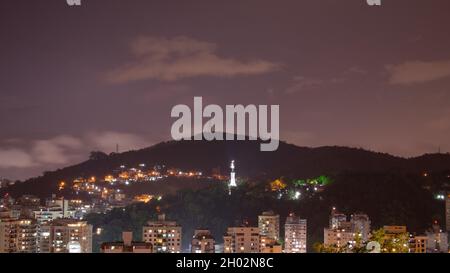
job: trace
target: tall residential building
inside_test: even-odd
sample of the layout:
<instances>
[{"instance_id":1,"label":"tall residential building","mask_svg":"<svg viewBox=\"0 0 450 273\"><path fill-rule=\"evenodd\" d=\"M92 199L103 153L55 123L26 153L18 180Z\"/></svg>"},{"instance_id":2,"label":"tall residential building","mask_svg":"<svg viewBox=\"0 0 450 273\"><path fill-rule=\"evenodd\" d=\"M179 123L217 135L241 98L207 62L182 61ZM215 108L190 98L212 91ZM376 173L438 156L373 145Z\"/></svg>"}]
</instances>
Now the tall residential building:
<instances>
[{"instance_id":1,"label":"tall residential building","mask_svg":"<svg viewBox=\"0 0 450 273\"><path fill-rule=\"evenodd\" d=\"M157 253L181 253L181 246L182 230L181 226L174 221L165 221L165 214L158 215L158 221L149 221L146 226L143 227L143 237L144 241L153 244L153 251Z\"/></svg>"},{"instance_id":2,"label":"tall residential building","mask_svg":"<svg viewBox=\"0 0 450 273\"><path fill-rule=\"evenodd\" d=\"M226 233L223 238L224 238L224 253L258 253L260 250L260 241L259 228L255 227L229 227Z\"/></svg>"},{"instance_id":3,"label":"tall residential building","mask_svg":"<svg viewBox=\"0 0 450 273\"><path fill-rule=\"evenodd\" d=\"M0 253L37 253L37 237L38 227L36 221L33 219L24 219L4 218L0 218Z\"/></svg>"},{"instance_id":4,"label":"tall residential building","mask_svg":"<svg viewBox=\"0 0 450 273\"><path fill-rule=\"evenodd\" d=\"M11 209L10 211L9 209L2 207L0 207L0 218L8 218L12 217Z\"/></svg>"},{"instance_id":5,"label":"tall residential building","mask_svg":"<svg viewBox=\"0 0 450 273\"><path fill-rule=\"evenodd\" d=\"M73 219L57 219L41 226L39 234L39 251L43 253L92 253L92 225L88 225L86 221L80 221Z\"/></svg>"},{"instance_id":6,"label":"tall residential building","mask_svg":"<svg viewBox=\"0 0 450 273\"><path fill-rule=\"evenodd\" d=\"M448 240L448 233L442 230L440 227L437 222L435 222L431 230L430 230L426 232L427 242L427 252L434 253L448 253L449 249Z\"/></svg>"},{"instance_id":7,"label":"tall residential building","mask_svg":"<svg viewBox=\"0 0 450 273\"><path fill-rule=\"evenodd\" d=\"M324 246L333 246L342 247L353 243L355 236L354 232L352 230L352 223L348 221L346 215L337 211L338 210L333 206L331 213L329 221L329 227L324 229Z\"/></svg>"},{"instance_id":8,"label":"tall residential building","mask_svg":"<svg viewBox=\"0 0 450 273\"><path fill-rule=\"evenodd\" d=\"M367 214L352 214L351 217L350 221L352 230L356 235L361 237L362 241L366 242L369 240L371 229L371 222Z\"/></svg>"},{"instance_id":9,"label":"tall residential building","mask_svg":"<svg viewBox=\"0 0 450 273\"><path fill-rule=\"evenodd\" d=\"M215 253L215 240L210 231L205 229L198 229L200 230L195 230L193 238L191 244L191 253Z\"/></svg>"},{"instance_id":10,"label":"tall residential building","mask_svg":"<svg viewBox=\"0 0 450 273\"><path fill-rule=\"evenodd\" d=\"M343 226L346 222L347 224L347 217L345 214L338 212L336 208L334 207L333 206L329 221L329 228L332 229L340 228L344 228Z\"/></svg>"},{"instance_id":11,"label":"tall residential building","mask_svg":"<svg viewBox=\"0 0 450 273\"><path fill-rule=\"evenodd\" d=\"M427 251L427 236L412 236L409 241L409 252L412 253L426 253Z\"/></svg>"},{"instance_id":12,"label":"tall residential building","mask_svg":"<svg viewBox=\"0 0 450 273\"><path fill-rule=\"evenodd\" d=\"M324 231L324 245L327 246L332 246L343 247L349 245L353 245L354 243L355 235L352 231L348 229L336 228L331 229L329 228L325 228Z\"/></svg>"},{"instance_id":13,"label":"tall residential building","mask_svg":"<svg viewBox=\"0 0 450 273\"><path fill-rule=\"evenodd\" d=\"M151 243L141 242L136 242L132 240L133 235L132 232L123 232L122 236L123 242L108 242L102 243L101 248L101 253L153 253L153 248Z\"/></svg>"},{"instance_id":14,"label":"tall residential building","mask_svg":"<svg viewBox=\"0 0 450 273\"><path fill-rule=\"evenodd\" d=\"M285 253L306 253L307 239L307 219L301 219L292 213L286 218L285 229Z\"/></svg>"},{"instance_id":15,"label":"tall residential building","mask_svg":"<svg viewBox=\"0 0 450 273\"><path fill-rule=\"evenodd\" d=\"M258 226L260 231L260 235L265 236L270 239L272 239L276 241L278 241L280 237L280 226L279 215L274 213L273 211L267 211L262 213L262 215L258 216Z\"/></svg>"},{"instance_id":16,"label":"tall residential building","mask_svg":"<svg viewBox=\"0 0 450 273\"><path fill-rule=\"evenodd\" d=\"M17 238L15 223L15 219L7 218L4 218L0 219L0 253L11 253L16 252L16 236Z\"/></svg>"},{"instance_id":17,"label":"tall residential building","mask_svg":"<svg viewBox=\"0 0 450 273\"><path fill-rule=\"evenodd\" d=\"M446 205L446 228L447 232L450 232L450 193L447 193L446 196L446 203L445 201Z\"/></svg>"},{"instance_id":18,"label":"tall residential building","mask_svg":"<svg viewBox=\"0 0 450 273\"><path fill-rule=\"evenodd\" d=\"M271 238L261 235L260 238L260 253L282 253L282 245L277 241Z\"/></svg>"},{"instance_id":19,"label":"tall residential building","mask_svg":"<svg viewBox=\"0 0 450 273\"><path fill-rule=\"evenodd\" d=\"M330 216L329 227L324 229L324 245L329 246L333 246L342 247L349 246L351 247L356 244L356 238L361 239L361 241L368 241L370 234L370 225L371 223L369 217L365 214L360 213L351 215L350 220L351 221L347 221L347 217L345 214L337 212L336 208L333 208Z\"/></svg>"}]
</instances>

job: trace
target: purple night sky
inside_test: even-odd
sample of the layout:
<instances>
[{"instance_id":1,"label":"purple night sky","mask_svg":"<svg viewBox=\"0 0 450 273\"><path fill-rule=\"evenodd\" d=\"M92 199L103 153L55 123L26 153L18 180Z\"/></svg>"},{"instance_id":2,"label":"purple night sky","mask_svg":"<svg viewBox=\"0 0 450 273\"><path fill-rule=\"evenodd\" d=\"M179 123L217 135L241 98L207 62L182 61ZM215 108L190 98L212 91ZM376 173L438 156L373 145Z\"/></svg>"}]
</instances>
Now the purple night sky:
<instances>
[{"instance_id":1,"label":"purple night sky","mask_svg":"<svg viewBox=\"0 0 450 273\"><path fill-rule=\"evenodd\" d=\"M342 145L363 148L407 157L439 151L450 152L450 0L384 0L381 7L369 7L364 0L220 1L82 0L82 7L69 7L64 0L3 0L0 5L0 177L22 179L85 160L91 150L114 151L117 142L121 151L145 147L170 138L170 110L175 104L184 103L192 105L194 95L203 96L204 104L280 104L280 139L302 146Z\"/></svg>"}]
</instances>

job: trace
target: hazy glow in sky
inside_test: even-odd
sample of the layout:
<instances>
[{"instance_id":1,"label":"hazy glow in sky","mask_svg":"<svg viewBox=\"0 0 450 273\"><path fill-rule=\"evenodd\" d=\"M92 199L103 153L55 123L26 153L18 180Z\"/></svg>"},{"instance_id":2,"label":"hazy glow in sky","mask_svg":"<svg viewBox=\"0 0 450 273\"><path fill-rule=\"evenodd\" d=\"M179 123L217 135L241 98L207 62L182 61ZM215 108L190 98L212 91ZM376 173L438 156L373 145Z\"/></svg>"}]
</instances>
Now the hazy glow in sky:
<instances>
[{"instance_id":1,"label":"hazy glow in sky","mask_svg":"<svg viewBox=\"0 0 450 273\"><path fill-rule=\"evenodd\" d=\"M3 2L0 11L0 118L0 177L23 178L86 159L90 150L114 151L118 142L122 151L144 147L170 138L170 109L177 104L191 104L194 96L202 96L205 104L251 104L280 105L280 135L282 140L304 146L341 145L354 146L404 156L415 156L423 153L450 150L450 38L448 34L450 2L445 0L406 0L384 1L382 7L371 7L361 0L337 1L254 1L84 1L81 7L70 7L62 0L26 1Z\"/></svg>"}]
</instances>

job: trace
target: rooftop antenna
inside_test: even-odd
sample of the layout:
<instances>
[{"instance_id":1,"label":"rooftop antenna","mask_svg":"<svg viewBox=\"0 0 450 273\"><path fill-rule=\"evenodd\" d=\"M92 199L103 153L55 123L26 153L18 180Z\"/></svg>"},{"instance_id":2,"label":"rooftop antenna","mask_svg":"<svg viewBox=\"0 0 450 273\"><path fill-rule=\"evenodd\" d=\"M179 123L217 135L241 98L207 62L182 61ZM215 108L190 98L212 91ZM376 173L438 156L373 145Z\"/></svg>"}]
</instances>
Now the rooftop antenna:
<instances>
[{"instance_id":1,"label":"rooftop antenna","mask_svg":"<svg viewBox=\"0 0 450 273\"><path fill-rule=\"evenodd\" d=\"M119 153L119 144L116 144L116 153Z\"/></svg>"}]
</instances>

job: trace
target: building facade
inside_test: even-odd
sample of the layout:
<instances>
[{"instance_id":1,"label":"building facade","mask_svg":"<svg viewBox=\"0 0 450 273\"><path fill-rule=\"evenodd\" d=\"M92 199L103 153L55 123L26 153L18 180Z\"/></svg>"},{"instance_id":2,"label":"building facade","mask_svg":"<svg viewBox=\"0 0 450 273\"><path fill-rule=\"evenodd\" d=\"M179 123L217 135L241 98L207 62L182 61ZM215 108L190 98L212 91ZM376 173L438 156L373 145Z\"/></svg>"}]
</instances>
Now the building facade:
<instances>
[{"instance_id":1,"label":"building facade","mask_svg":"<svg viewBox=\"0 0 450 273\"><path fill-rule=\"evenodd\" d=\"M258 227L229 227L226 233L223 238L224 240L224 253L259 253L260 249L260 232Z\"/></svg>"},{"instance_id":2,"label":"building facade","mask_svg":"<svg viewBox=\"0 0 450 273\"><path fill-rule=\"evenodd\" d=\"M87 222L73 219L58 219L41 226L38 239L39 243L39 251L43 253L92 253L92 225L87 224Z\"/></svg>"},{"instance_id":3,"label":"building facade","mask_svg":"<svg viewBox=\"0 0 450 273\"><path fill-rule=\"evenodd\" d=\"M0 218L0 253L34 253L38 252L37 243L38 227L36 221L33 219L24 219L4 218Z\"/></svg>"},{"instance_id":4,"label":"building facade","mask_svg":"<svg viewBox=\"0 0 450 273\"><path fill-rule=\"evenodd\" d=\"M292 213L286 218L285 229L285 253L306 253L307 247L307 220L299 217Z\"/></svg>"},{"instance_id":5,"label":"building facade","mask_svg":"<svg viewBox=\"0 0 450 273\"><path fill-rule=\"evenodd\" d=\"M141 242L136 242L132 240L133 236L133 232L123 232L122 236L123 242L108 242L102 243L101 248L101 253L153 253L153 248L151 243Z\"/></svg>"},{"instance_id":6,"label":"building facade","mask_svg":"<svg viewBox=\"0 0 450 273\"><path fill-rule=\"evenodd\" d=\"M409 242L409 252L412 253L426 253L427 251L427 236L412 236Z\"/></svg>"},{"instance_id":7,"label":"building facade","mask_svg":"<svg viewBox=\"0 0 450 273\"><path fill-rule=\"evenodd\" d=\"M263 235L261 235L260 238L260 253L282 253L282 245L277 241L269 237L267 237Z\"/></svg>"},{"instance_id":8,"label":"building facade","mask_svg":"<svg viewBox=\"0 0 450 273\"><path fill-rule=\"evenodd\" d=\"M351 227L352 231L357 235L355 236L359 236L362 241L367 242L369 239L371 231L371 222L368 216L369 215L358 213L360 214L352 214L350 219Z\"/></svg>"},{"instance_id":9,"label":"building facade","mask_svg":"<svg viewBox=\"0 0 450 273\"><path fill-rule=\"evenodd\" d=\"M427 252L434 253L448 253L449 249L448 242L448 232L443 231L440 227L436 221L432 227L432 229L426 232L427 242Z\"/></svg>"},{"instance_id":10,"label":"building facade","mask_svg":"<svg viewBox=\"0 0 450 273\"><path fill-rule=\"evenodd\" d=\"M258 227L260 231L260 235L265 236L276 241L280 240L280 224L279 215L274 213L273 211L267 211L262 213L262 215L258 216Z\"/></svg>"},{"instance_id":11,"label":"building facade","mask_svg":"<svg viewBox=\"0 0 450 273\"><path fill-rule=\"evenodd\" d=\"M194 235L191 244L191 253L215 253L215 240L210 231L205 229L194 230Z\"/></svg>"},{"instance_id":12,"label":"building facade","mask_svg":"<svg viewBox=\"0 0 450 273\"><path fill-rule=\"evenodd\" d=\"M180 253L181 251L182 228L174 221L166 221L164 213L158 216L158 221L149 221L146 226L143 227L143 236L144 242L151 243L153 247L153 251L157 253Z\"/></svg>"},{"instance_id":13,"label":"building facade","mask_svg":"<svg viewBox=\"0 0 450 273\"><path fill-rule=\"evenodd\" d=\"M447 192L445 200L446 199L445 203L446 203L445 207L446 215L446 228L447 232L450 232L450 193L448 193Z\"/></svg>"}]
</instances>

